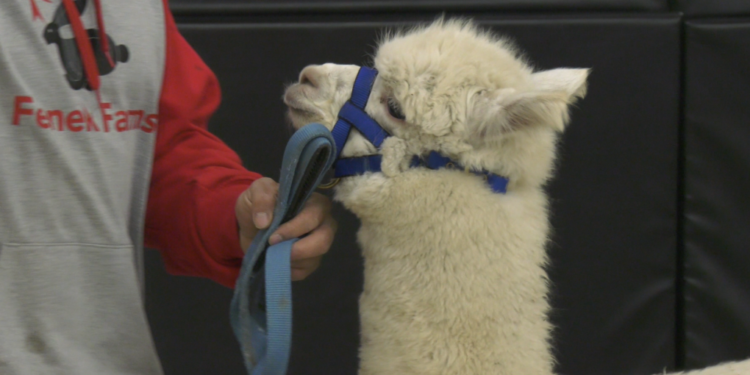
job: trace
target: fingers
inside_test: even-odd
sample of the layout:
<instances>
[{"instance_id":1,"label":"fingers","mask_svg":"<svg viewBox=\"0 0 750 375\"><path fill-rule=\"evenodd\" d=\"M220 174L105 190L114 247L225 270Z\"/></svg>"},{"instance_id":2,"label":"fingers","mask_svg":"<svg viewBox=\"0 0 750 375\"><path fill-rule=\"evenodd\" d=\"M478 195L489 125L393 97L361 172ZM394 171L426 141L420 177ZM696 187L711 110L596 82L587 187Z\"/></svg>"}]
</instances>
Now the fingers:
<instances>
[{"instance_id":1,"label":"fingers","mask_svg":"<svg viewBox=\"0 0 750 375\"><path fill-rule=\"evenodd\" d=\"M271 222L277 194L278 190L278 183L269 178L261 178L252 183L238 198L235 206L235 210L240 236L240 245L245 252L259 229L267 228Z\"/></svg>"},{"instance_id":2,"label":"fingers","mask_svg":"<svg viewBox=\"0 0 750 375\"><path fill-rule=\"evenodd\" d=\"M250 187L250 197L252 220L256 228L263 229L270 225L278 193L278 183L269 178L265 177L255 181Z\"/></svg>"},{"instance_id":3,"label":"fingers","mask_svg":"<svg viewBox=\"0 0 750 375\"><path fill-rule=\"evenodd\" d=\"M292 280L301 280L310 275L319 265L322 257L331 247L337 227L336 221L330 216L331 208L331 201L326 197L317 193L313 193L300 213L291 220L278 228L269 240L269 244L273 245L290 238L302 238L293 245L291 256ZM237 199L236 212L240 233L240 240L243 250L247 249L259 229L267 228L272 221L272 217L278 194L278 183L269 178L263 178L256 181Z\"/></svg>"},{"instance_id":4,"label":"fingers","mask_svg":"<svg viewBox=\"0 0 750 375\"><path fill-rule=\"evenodd\" d=\"M319 257L325 254L333 243L336 227L335 220L329 217L317 228L308 235L302 238L295 243L292 249L291 258L292 262Z\"/></svg>"},{"instance_id":5,"label":"fingers","mask_svg":"<svg viewBox=\"0 0 750 375\"><path fill-rule=\"evenodd\" d=\"M280 226L273 235L269 238L269 244L273 245L287 239L301 237L309 233L323 224L327 217L330 217L331 203L329 199L322 195L314 192L303 209L298 215L286 223Z\"/></svg>"},{"instance_id":6,"label":"fingers","mask_svg":"<svg viewBox=\"0 0 750 375\"><path fill-rule=\"evenodd\" d=\"M328 216L320 226L314 230L307 236L300 239L293 245L291 254L292 280L296 281L304 279L307 277L319 267L322 257L330 248L333 242L337 226L336 222L332 217Z\"/></svg>"},{"instance_id":7,"label":"fingers","mask_svg":"<svg viewBox=\"0 0 750 375\"><path fill-rule=\"evenodd\" d=\"M292 281L298 281L302 280L306 278L318 268L321 262L321 256L316 258L308 259L293 262L291 269L291 277Z\"/></svg>"}]
</instances>

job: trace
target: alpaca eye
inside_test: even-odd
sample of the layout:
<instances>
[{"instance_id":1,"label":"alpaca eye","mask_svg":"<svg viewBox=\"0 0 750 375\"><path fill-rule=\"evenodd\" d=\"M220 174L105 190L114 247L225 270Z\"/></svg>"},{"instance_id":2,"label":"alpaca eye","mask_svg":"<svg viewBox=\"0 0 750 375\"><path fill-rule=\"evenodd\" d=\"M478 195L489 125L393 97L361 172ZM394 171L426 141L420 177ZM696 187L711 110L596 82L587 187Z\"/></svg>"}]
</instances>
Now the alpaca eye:
<instances>
[{"instance_id":1,"label":"alpaca eye","mask_svg":"<svg viewBox=\"0 0 750 375\"><path fill-rule=\"evenodd\" d=\"M405 116L402 111L399 105L397 104L393 98L389 98L387 101L388 111L391 116L397 119L401 120L405 120Z\"/></svg>"}]
</instances>

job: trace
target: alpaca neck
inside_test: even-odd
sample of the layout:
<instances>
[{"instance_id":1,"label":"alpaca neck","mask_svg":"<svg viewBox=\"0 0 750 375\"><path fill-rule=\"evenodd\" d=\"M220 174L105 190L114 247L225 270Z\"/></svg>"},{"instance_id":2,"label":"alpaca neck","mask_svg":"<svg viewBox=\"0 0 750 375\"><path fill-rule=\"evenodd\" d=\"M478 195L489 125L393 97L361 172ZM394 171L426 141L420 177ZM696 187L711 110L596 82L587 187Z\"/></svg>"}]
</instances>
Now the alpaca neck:
<instances>
[{"instance_id":1,"label":"alpaca neck","mask_svg":"<svg viewBox=\"0 0 750 375\"><path fill-rule=\"evenodd\" d=\"M362 359L364 374L504 374L551 375L552 359L548 345L550 326L546 318L547 310L545 272L546 212L544 195L531 190L504 194L493 193L481 180L460 171L412 169L392 177L374 174L346 181L337 195L363 221L358 236L365 260L365 284L360 308L363 334Z\"/></svg>"}]
</instances>

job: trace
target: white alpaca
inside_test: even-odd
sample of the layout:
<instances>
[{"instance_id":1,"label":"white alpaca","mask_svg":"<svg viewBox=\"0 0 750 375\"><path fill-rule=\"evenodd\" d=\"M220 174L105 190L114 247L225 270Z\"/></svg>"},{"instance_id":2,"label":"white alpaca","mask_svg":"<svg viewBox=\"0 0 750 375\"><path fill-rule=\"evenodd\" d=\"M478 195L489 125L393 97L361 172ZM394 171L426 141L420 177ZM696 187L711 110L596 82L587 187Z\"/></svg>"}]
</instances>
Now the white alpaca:
<instances>
[{"instance_id":1,"label":"white alpaca","mask_svg":"<svg viewBox=\"0 0 750 375\"><path fill-rule=\"evenodd\" d=\"M365 282L360 304L362 335L360 375L458 374L552 375L554 359L550 351L545 248L548 236L547 199L542 185L551 177L557 136L568 120L567 106L585 94L587 69L557 69L535 73L505 41L479 31L468 21L442 21L388 38L379 47L373 63L379 73L365 111L392 135L378 150L355 130L350 134L342 156L383 154L382 173L368 173L342 180L335 197L362 220L358 236L365 260ZM326 64L304 68L299 83L288 88L284 99L295 127L317 121L332 129L341 106L349 99L359 66ZM488 171L509 178L507 194L494 193L481 176L454 169L409 168L411 157L436 151L471 169ZM750 374L750 364L740 363L699 374Z\"/></svg>"}]
</instances>

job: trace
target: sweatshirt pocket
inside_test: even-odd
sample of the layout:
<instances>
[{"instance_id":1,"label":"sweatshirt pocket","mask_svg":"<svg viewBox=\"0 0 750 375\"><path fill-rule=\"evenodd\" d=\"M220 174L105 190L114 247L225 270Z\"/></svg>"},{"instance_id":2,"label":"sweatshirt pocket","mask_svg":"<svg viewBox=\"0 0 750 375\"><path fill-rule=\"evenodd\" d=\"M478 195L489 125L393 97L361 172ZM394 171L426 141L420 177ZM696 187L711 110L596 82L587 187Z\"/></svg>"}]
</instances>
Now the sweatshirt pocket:
<instances>
[{"instance_id":1,"label":"sweatshirt pocket","mask_svg":"<svg viewBox=\"0 0 750 375\"><path fill-rule=\"evenodd\" d=\"M137 279L132 247L84 244L10 244L0 245L0 374L29 373L75 373L79 374L120 373L158 374L160 370L147 325Z\"/></svg>"}]
</instances>

